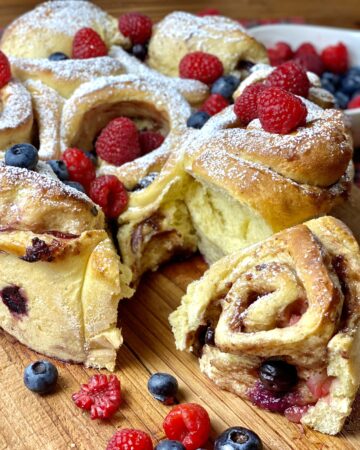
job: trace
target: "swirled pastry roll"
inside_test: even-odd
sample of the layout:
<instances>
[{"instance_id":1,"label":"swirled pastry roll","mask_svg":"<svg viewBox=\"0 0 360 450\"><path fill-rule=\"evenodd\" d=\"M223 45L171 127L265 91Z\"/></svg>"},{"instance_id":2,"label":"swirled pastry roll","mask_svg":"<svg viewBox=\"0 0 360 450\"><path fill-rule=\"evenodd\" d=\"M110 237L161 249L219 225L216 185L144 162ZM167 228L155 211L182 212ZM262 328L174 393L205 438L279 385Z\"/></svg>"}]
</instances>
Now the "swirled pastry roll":
<instances>
[{"instance_id":1,"label":"swirled pastry roll","mask_svg":"<svg viewBox=\"0 0 360 450\"><path fill-rule=\"evenodd\" d=\"M162 21L155 25L149 45L148 63L150 67L168 76L179 76L179 63L186 54L196 51L203 51L217 56L223 64L224 72L228 73L237 68L242 61L257 62L268 62L267 53L265 47L247 34L242 26L234 20L221 16L211 16L201 17L183 12L173 12L165 17Z\"/></svg>"},{"instance_id":2,"label":"swirled pastry roll","mask_svg":"<svg viewBox=\"0 0 360 450\"><path fill-rule=\"evenodd\" d=\"M224 258L213 265L200 280L190 285L180 307L170 317L178 350L192 350L200 356L200 369L219 386L251 401L259 407L282 413L292 421L298 421L324 433L333 434L339 433L350 410L360 382L360 331L359 327L360 311L360 248L351 233L343 223L331 217L322 217L283 231L262 242Z\"/></svg>"},{"instance_id":3,"label":"swirled pastry roll","mask_svg":"<svg viewBox=\"0 0 360 450\"><path fill-rule=\"evenodd\" d=\"M120 33L116 19L90 2L81 0L56 0L43 3L15 20L7 27L0 41L0 49L8 55L24 58L31 58L35 59L48 58L53 52L61 52L71 57L73 38L77 31L85 27L94 29L102 38L108 47L115 44L129 46L129 40Z\"/></svg>"},{"instance_id":4,"label":"swirled pastry roll","mask_svg":"<svg viewBox=\"0 0 360 450\"><path fill-rule=\"evenodd\" d=\"M351 186L352 176L352 138L342 112L332 109L324 110L304 99L308 109L307 124L288 135L273 134L264 131L258 119L254 120L245 128L241 126L231 107L211 118L191 144L185 156L185 168L195 180L186 193L186 203L199 238L199 248L209 263L223 256L267 237L280 230L327 213L347 196Z\"/></svg>"}]
</instances>

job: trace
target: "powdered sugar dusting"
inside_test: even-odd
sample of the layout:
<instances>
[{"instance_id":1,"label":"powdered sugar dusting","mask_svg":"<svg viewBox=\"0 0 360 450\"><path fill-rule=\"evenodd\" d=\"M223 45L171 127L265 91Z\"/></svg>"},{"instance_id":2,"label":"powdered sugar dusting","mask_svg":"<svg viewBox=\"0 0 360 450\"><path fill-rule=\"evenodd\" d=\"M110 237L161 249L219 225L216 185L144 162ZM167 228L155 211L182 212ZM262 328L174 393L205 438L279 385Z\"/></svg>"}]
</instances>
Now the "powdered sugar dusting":
<instances>
[{"instance_id":1,"label":"powdered sugar dusting","mask_svg":"<svg viewBox=\"0 0 360 450\"><path fill-rule=\"evenodd\" d=\"M13 80L8 83L2 90L1 96L2 100L2 109L0 117L0 131L12 130L16 131L18 127L24 124L28 121L32 121L32 110L31 97L29 93L26 89L20 82Z\"/></svg>"}]
</instances>

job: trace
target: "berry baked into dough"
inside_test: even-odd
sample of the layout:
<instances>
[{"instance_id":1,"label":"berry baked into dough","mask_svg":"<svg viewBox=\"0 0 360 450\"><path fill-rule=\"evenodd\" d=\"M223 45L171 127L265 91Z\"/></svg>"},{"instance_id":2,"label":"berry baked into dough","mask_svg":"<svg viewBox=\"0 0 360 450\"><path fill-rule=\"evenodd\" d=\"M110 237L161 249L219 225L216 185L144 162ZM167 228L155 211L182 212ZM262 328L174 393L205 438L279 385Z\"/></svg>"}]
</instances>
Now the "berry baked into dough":
<instances>
[{"instance_id":1,"label":"berry baked into dough","mask_svg":"<svg viewBox=\"0 0 360 450\"><path fill-rule=\"evenodd\" d=\"M190 285L180 307L170 317L178 349L191 351L200 357L200 369L220 387L249 400L258 407L283 414L291 421L301 423L324 433L333 434L339 433L349 413L360 383L359 366L360 330L359 326L360 272L360 253L358 244L346 226L338 220L331 217L322 217L283 231L262 242L219 260L204 274L203 278Z\"/></svg>"}]
</instances>

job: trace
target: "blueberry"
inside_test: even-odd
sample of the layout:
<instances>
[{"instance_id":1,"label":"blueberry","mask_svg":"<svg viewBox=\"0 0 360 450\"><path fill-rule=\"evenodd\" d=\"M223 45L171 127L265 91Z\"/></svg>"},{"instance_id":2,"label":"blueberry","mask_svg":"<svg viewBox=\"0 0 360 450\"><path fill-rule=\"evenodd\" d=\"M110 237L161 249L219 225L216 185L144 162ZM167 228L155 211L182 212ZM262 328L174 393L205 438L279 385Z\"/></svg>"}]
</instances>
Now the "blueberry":
<instances>
[{"instance_id":1,"label":"blueberry","mask_svg":"<svg viewBox=\"0 0 360 450\"><path fill-rule=\"evenodd\" d=\"M85 189L82 184L78 183L80 182L70 181L64 181L64 184L68 186L81 192L86 193Z\"/></svg>"},{"instance_id":2,"label":"blueberry","mask_svg":"<svg viewBox=\"0 0 360 450\"><path fill-rule=\"evenodd\" d=\"M52 169L57 177L62 181L68 181L69 179L69 175L67 167L63 160L50 160L46 163L49 164Z\"/></svg>"},{"instance_id":3,"label":"blueberry","mask_svg":"<svg viewBox=\"0 0 360 450\"><path fill-rule=\"evenodd\" d=\"M203 111L197 111L190 116L187 121L187 126L193 128L197 129L201 129L210 117L211 116L207 113Z\"/></svg>"},{"instance_id":4,"label":"blueberry","mask_svg":"<svg viewBox=\"0 0 360 450\"><path fill-rule=\"evenodd\" d=\"M27 388L32 391L40 394L44 394L48 393L53 390L56 384L58 377L58 373L57 369L51 362L44 360L40 361L36 361L25 368L24 375L24 382Z\"/></svg>"},{"instance_id":5,"label":"blueberry","mask_svg":"<svg viewBox=\"0 0 360 450\"><path fill-rule=\"evenodd\" d=\"M342 79L340 87L341 92L342 92L350 96L354 94L354 92L355 92L360 89L360 73L352 72L350 72Z\"/></svg>"},{"instance_id":6,"label":"blueberry","mask_svg":"<svg viewBox=\"0 0 360 450\"><path fill-rule=\"evenodd\" d=\"M175 397L176 397L178 390L178 383L175 377L169 374L165 373L154 373L150 378L148 382L148 389L149 391L155 399L167 405L171 405L177 402Z\"/></svg>"},{"instance_id":7,"label":"blueberry","mask_svg":"<svg viewBox=\"0 0 360 450\"><path fill-rule=\"evenodd\" d=\"M212 95L216 93L221 95L225 98L231 99L232 95L238 86L240 82L240 79L234 76L230 75L227 76L224 76L216 80L212 86L211 91Z\"/></svg>"},{"instance_id":8,"label":"blueberry","mask_svg":"<svg viewBox=\"0 0 360 450\"><path fill-rule=\"evenodd\" d=\"M141 190L147 187L156 179L159 174L159 172L151 172L144 177L143 177L133 189L133 191L136 191Z\"/></svg>"},{"instance_id":9,"label":"blueberry","mask_svg":"<svg viewBox=\"0 0 360 450\"><path fill-rule=\"evenodd\" d=\"M323 88L327 90L333 94L335 94L336 91L339 85L341 79L340 76L331 72L324 72L321 77L321 84Z\"/></svg>"},{"instance_id":10,"label":"blueberry","mask_svg":"<svg viewBox=\"0 0 360 450\"><path fill-rule=\"evenodd\" d=\"M344 93L340 91L338 91L333 95L335 95L336 103L336 105L338 108L345 109L347 108L347 105L350 99L349 96Z\"/></svg>"},{"instance_id":11,"label":"blueberry","mask_svg":"<svg viewBox=\"0 0 360 450\"><path fill-rule=\"evenodd\" d=\"M214 450L263 450L263 445L261 440L257 434L250 430L242 427L232 427L224 431L216 440L214 446Z\"/></svg>"},{"instance_id":12,"label":"blueberry","mask_svg":"<svg viewBox=\"0 0 360 450\"><path fill-rule=\"evenodd\" d=\"M96 165L97 167L97 158L95 154L89 151L85 151L85 155L91 160L95 167Z\"/></svg>"},{"instance_id":13,"label":"blueberry","mask_svg":"<svg viewBox=\"0 0 360 450\"><path fill-rule=\"evenodd\" d=\"M13 166L21 168L25 168L31 170L35 170L38 162L38 150L34 146L30 144L25 143L23 144L17 144L13 146L6 150L5 157L5 164L9 166Z\"/></svg>"},{"instance_id":14,"label":"blueberry","mask_svg":"<svg viewBox=\"0 0 360 450\"><path fill-rule=\"evenodd\" d=\"M325 79L321 81L321 87L326 90L333 94L335 94L337 88L329 81Z\"/></svg>"},{"instance_id":15,"label":"blueberry","mask_svg":"<svg viewBox=\"0 0 360 450\"><path fill-rule=\"evenodd\" d=\"M60 61L67 60L70 58L67 55L61 52L56 52L54 53L53 53L47 58L51 61Z\"/></svg>"},{"instance_id":16,"label":"blueberry","mask_svg":"<svg viewBox=\"0 0 360 450\"><path fill-rule=\"evenodd\" d=\"M131 52L138 60L144 61L146 58L148 52L147 45L141 44L136 44L132 47Z\"/></svg>"},{"instance_id":17,"label":"blueberry","mask_svg":"<svg viewBox=\"0 0 360 450\"><path fill-rule=\"evenodd\" d=\"M260 379L265 388L273 392L284 392L288 391L296 385L298 381L297 371L295 367L282 360L270 359L263 362L260 367L259 372Z\"/></svg>"},{"instance_id":18,"label":"blueberry","mask_svg":"<svg viewBox=\"0 0 360 450\"><path fill-rule=\"evenodd\" d=\"M159 444L156 445L155 450L186 450L184 446L180 441L172 440L162 440L164 441L160 441Z\"/></svg>"}]
</instances>

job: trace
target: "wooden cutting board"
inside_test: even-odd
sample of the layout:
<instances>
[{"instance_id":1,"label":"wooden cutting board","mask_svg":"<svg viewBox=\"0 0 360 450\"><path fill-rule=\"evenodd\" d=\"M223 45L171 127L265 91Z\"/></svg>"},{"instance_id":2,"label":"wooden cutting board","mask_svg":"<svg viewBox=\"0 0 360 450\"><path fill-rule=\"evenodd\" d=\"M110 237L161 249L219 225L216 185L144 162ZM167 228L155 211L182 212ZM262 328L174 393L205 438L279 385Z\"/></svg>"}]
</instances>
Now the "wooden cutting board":
<instances>
[{"instance_id":1,"label":"wooden cutting board","mask_svg":"<svg viewBox=\"0 0 360 450\"><path fill-rule=\"evenodd\" d=\"M280 450L295 449L323 449L335 450L360 449L360 398L355 404L353 413L343 432L337 437L326 436L289 422L281 416L258 409L232 394L219 390L199 371L196 357L176 351L167 318L171 311L177 307L188 284L202 275L207 266L199 255L186 261L171 263L156 272L145 276L134 298L121 302L119 314L126 344L119 350L116 374L121 380L123 393L123 402L119 411L113 419L107 422L91 421L87 414L76 408L71 399L71 394L79 389L79 385L86 382L91 375L97 372L80 366L55 361L60 373L59 386L54 394L44 397L34 395L24 387L22 379L24 367L40 357L0 330L0 450L63 450L67 449L98 450L105 449L107 441L118 428L131 427L143 429L151 434L155 442L163 437L162 420L170 409L155 401L148 393L146 385L150 374L156 371L170 372L176 376L180 385L180 401L197 402L203 405L210 413L212 425L212 440L223 430L230 426L241 425L254 430L259 434L268 449ZM355 187L350 202L335 213L353 228L354 233L360 238L360 190ZM210 442L208 449L213 448Z\"/></svg>"}]
</instances>

